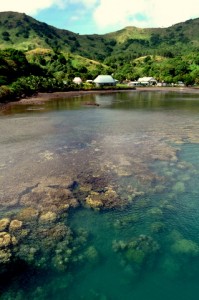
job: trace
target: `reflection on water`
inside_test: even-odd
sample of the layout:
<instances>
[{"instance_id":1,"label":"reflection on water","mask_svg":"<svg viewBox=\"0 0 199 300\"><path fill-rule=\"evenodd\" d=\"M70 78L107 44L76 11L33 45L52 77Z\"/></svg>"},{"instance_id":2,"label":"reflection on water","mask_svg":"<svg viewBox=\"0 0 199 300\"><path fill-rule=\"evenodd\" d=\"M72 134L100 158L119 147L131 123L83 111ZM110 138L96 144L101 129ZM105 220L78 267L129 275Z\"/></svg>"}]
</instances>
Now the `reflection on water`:
<instances>
[{"instance_id":1,"label":"reflection on water","mask_svg":"<svg viewBox=\"0 0 199 300\"><path fill-rule=\"evenodd\" d=\"M70 99L57 99L38 106L14 106L0 117L0 258L1 270L0 299L120 299L168 299L168 293L170 299L196 299L198 295L199 263L198 209L199 143L198 95L166 92L134 92L83 96Z\"/></svg>"}]
</instances>

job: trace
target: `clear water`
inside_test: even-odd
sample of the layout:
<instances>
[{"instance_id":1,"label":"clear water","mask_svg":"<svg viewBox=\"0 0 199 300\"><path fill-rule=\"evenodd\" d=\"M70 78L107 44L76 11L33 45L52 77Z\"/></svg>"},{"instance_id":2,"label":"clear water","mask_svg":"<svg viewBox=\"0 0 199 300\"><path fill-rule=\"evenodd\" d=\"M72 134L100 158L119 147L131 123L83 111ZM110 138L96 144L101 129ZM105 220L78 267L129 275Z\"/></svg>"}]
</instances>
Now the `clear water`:
<instances>
[{"instance_id":1,"label":"clear water","mask_svg":"<svg viewBox=\"0 0 199 300\"><path fill-rule=\"evenodd\" d=\"M136 300L147 299L196 300L199 295L199 196L199 95L171 92L133 92L83 96L70 99L57 99L40 105L14 106L0 115L0 299L87 299Z\"/></svg>"}]
</instances>

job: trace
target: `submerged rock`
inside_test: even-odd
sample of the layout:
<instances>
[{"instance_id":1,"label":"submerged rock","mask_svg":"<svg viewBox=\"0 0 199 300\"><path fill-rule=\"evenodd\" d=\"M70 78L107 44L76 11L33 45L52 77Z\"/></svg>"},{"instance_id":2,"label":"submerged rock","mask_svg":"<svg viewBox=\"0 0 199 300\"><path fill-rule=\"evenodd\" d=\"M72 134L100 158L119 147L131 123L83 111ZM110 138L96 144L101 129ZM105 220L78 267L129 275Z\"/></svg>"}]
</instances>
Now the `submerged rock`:
<instances>
[{"instance_id":1,"label":"submerged rock","mask_svg":"<svg viewBox=\"0 0 199 300\"><path fill-rule=\"evenodd\" d=\"M191 256L198 256L199 254L199 245L191 240L183 239L179 239L171 246L171 250L176 254L179 254Z\"/></svg>"},{"instance_id":2,"label":"submerged rock","mask_svg":"<svg viewBox=\"0 0 199 300\"><path fill-rule=\"evenodd\" d=\"M10 219L8 218L4 218L0 220L0 231L5 231L8 227L10 223Z\"/></svg>"},{"instance_id":3,"label":"submerged rock","mask_svg":"<svg viewBox=\"0 0 199 300\"><path fill-rule=\"evenodd\" d=\"M119 229L125 228L125 227L129 225L132 229L132 227L135 223L139 221L139 215L135 213L133 214L131 214L123 217L119 219L116 219L113 224L114 228Z\"/></svg>"},{"instance_id":4,"label":"submerged rock","mask_svg":"<svg viewBox=\"0 0 199 300\"><path fill-rule=\"evenodd\" d=\"M87 207L90 207L97 210L103 209L122 208L128 205L129 204L129 200L127 196L126 198L125 195L120 195L114 190L112 186L107 186L109 187L104 187L100 189L98 187L99 192L97 191L91 191L91 192L86 198L84 201L85 201Z\"/></svg>"},{"instance_id":5,"label":"submerged rock","mask_svg":"<svg viewBox=\"0 0 199 300\"><path fill-rule=\"evenodd\" d=\"M93 246L91 246L86 250L85 255L86 258L89 263L94 264L98 263L99 257L99 255L95 247Z\"/></svg>"},{"instance_id":6,"label":"submerged rock","mask_svg":"<svg viewBox=\"0 0 199 300\"><path fill-rule=\"evenodd\" d=\"M60 178L50 177L45 177L40 179L38 183L28 189L28 192L24 193L20 199L20 204L27 207L20 212L19 217L20 220L26 218L27 221L33 221L37 219L40 213L46 213L50 211L60 215L59 216L67 212L70 207L75 208L79 205L79 202L74 198L73 194L70 189L71 183L72 185L71 179L59 177Z\"/></svg>"},{"instance_id":7,"label":"submerged rock","mask_svg":"<svg viewBox=\"0 0 199 300\"><path fill-rule=\"evenodd\" d=\"M92 191L91 194L89 194L86 198L86 205L91 208L96 209L98 209L103 206L103 204L100 198L100 194L97 192Z\"/></svg>"},{"instance_id":8,"label":"submerged rock","mask_svg":"<svg viewBox=\"0 0 199 300\"><path fill-rule=\"evenodd\" d=\"M38 252L38 247L34 247L30 245L25 244L21 244L19 247L19 249L17 253L17 257L22 260L27 262L28 263L33 263L37 264L36 259L36 255Z\"/></svg>"},{"instance_id":9,"label":"submerged rock","mask_svg":"<svg viewBox=\"0 0 199 300\"><path fill-rule=\"evenodd\" d=\"M11 256L11 251L8 249L0 249L0 264L4 264L9 263L12 255Z\"/></svg>"},{"instance_id":10,"label":"submerged rock","mask_svg":"<svg viewBox=\"0 0 199 300\"><path fill-rule=\"evenodd\" d=\"M56 221L57 217L56 213L49 211L46 213L41 214L41 215L39 219L40 222L44 223L48 223Z\"/></svg>"},{"instance_id":11,"label":"submerged rock","mask_svg":"<svg viewBox=\"0 0 199 300\"><path fill-rule=\"evenodd\" d=\"M173 191L177 193L184 193L185 191L185 186L184 182L177 182L172 188Z\"/></svg>"},{"instance_id":12,"label":"submerged rock","mask_svg":"<svg viewBox=\"0 0 199 300\"><path fill-rule=\"evenodd\" d=\"M139 265L143 264L144 261L146 257L146 253L141 249L139 249L129 248L126 253L125 255L128 262L133 263L131 262L135 263Z\"/></svg>"},{"instance_id":13,"label":"submerged rock","mask_svg":"<svg viewBox=\"0 0 199 300\"><path fill-rule=\"evenodd\" d=\"M112 246L114 251L119 253L122 255L122 259L127 263L133 264L134 265L139 268L145 263L148 263L150 258L159 250L159 246L158 243L149 236L144 235L140 235L137 239L134 239L126 242L122 241L117 242L115 241L113 242L113 246Z\"/></svg>"},{"instance_id":14,"label":"submerged rock","mask_svg":"<svg viewBox=\"0 0 199 300\"><path fill-rule=\"evenodd\" d=\"M152 222L150 229L151 227L151 232L154 233L159 233L165 230L166 226L163 222L154 222L153 224Z\"/></svg>"},{"instance_id":15,"label":"submerged rock","mask_svg":"<svg viewBox=\"0 0 199 300\"><path fill-rule=\"evenodd\" d=\"M12 243L12 238L10 234L6 232L0 232L0 248L2 248L10 246Z\"/></svg>"},{"instance_id":16,"label":"submerged rock","mask_svg":"<svg viewBox=\"0 0 199 300\"><path fill-rule=\"evenodd\" d=\"M23 208L17 215L17 218L22 221L27 221L25 222L33 221L37 220L39 213L39 211L38 210L31 207L27 207Z\"/></svg>"},{"instance_id":17,"label":"submerged rock","mask_svg":"<svg viewBox=\"0 0 199 300\"><path fill-rule=\"evenodd\" d=\"M61 255L58 254L54 256L52 260L52 264L54 268L58 271L65 271L67 269L68 265L68 259L66 256L65 258Z\"/></svg>"},{"instance_id":18,"label":"submerged rock","mask_svg":"<svg viewBox=\"0 0 199 300\"><path fill-rule=\"evenodd\" d=\"M157 218L161 218L163 214L162 210L160 208L156 207L152 208L148 210L148 214L149 216L153 216Z\"/></svg>"},{"instance_id":19,"label":"submerged rock","mask_svg":"<svg viewBox=\"0 0 199 300\"><path fill-rule=\"evenodd\" d=\"M126 166L118 166L120 167L115 167L115 171L118 176L121 177L128 177L132 176L133 172L132 167Z\"/></svg>"},{"instance_id":20,"label":"submerged rock","mask_svg":"<svg viewBox=\"0 0 199 300\"><path fill-rule=\"evenodd\" d=\"M85 193L90 192L91 192L92 188L92 185L90 184L85 184L81 186L80 186L79 190L84 193L85 191Z\"/></svg>"},{"instance_id":21,"label":"submerged rock","mask_svg":"<svg viewBox=\"0 0 199 300\"><path fill-rule=\"evenodd\" d=\"M10 223L9 229L10 233L11 231L15 231L21 229L23 224L22 221L20 221L16 219L14 221L13 219Z\"/></svg>"},{"instance_id":22,"label":"submerged rock","mask_svg":"<svg viewBox=\"0 0 199 300\"><path fill-rule=\"evenodd\" d=\"M149 207L151 204L151 200L148 198L140 198L142 199L138 199L138 201L136 201L135 205L137 208L141 208L141 209Z\"/></svg>"}]
</instances>

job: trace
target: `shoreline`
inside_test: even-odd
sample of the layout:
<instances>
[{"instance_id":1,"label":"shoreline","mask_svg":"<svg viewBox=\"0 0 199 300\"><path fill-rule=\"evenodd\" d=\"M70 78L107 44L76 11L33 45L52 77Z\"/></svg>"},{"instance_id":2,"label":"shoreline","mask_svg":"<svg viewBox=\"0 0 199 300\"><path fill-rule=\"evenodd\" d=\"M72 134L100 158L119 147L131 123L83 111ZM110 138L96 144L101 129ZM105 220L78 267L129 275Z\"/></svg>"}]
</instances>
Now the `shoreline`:
<instances>
[{"instance_id":1,"label":"shoreline","mask_svg":"<svg viewBox=\"0 0 199 300\"><path fill-rule=\"evenodd\" d=\"M187 87L137 87L134 89L130 89L106 90L102 90L74 91L59 92L47 93L40 93L40 91L37 95L27 98L23 98L17 101L11 101L7 103L0 103L0 111L5 110L11 106L16 105L40 105L44 103L44 102L51 101L61 98L73 98L73 97L86 95L93 94L105 94L109 93L128 92L146 92L150 91L155 92L173 92L188 93L199 94L199 88Z\"/></svg>"}]
</instances>

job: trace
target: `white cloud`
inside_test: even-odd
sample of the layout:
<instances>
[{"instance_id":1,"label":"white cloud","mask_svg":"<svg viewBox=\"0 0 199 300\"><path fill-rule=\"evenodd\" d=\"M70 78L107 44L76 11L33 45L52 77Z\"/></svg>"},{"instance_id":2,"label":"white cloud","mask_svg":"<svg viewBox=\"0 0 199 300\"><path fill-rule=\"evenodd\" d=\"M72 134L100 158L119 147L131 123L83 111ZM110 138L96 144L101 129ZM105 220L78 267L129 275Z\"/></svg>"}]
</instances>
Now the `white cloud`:
<instances>
[{"instance_id":1,"label":"white cloud","mask_svg":"<svg viewBox=\"0 0 199 300\"><path fill-rule=\"evenodd\" d=\"M151 0L150 19L151 17L152 23L152 24L166 27L175 24L179 22L185 21L191 18L194 18L199 16L197 11L198 5L198 0L194 0L184 1L178 0L172 1L174 0L168 0L163 3L162 5L161 1L155 0Z\"/></svg>"},{"instance_id":2,"label":"white cloud","mask_svg":"<svg viewBox=\"0 0 199 300\"><path fill-rule=\"evenodd\" d=\"M81 4L86 7L92 7L99 1L97 0L69 0L71 4L72 4L76 3Z\"/></svg>"},{"instance_id":3,"label":"white cloud","mask_svg":"<svg viewBox=\"0 0 199 300\"><path fill-rule=\"evenodd\" d=\"M132 0L124 0L120 1L110 0L100 0L99 4L96 8L93 14L94 19L99 29L105 29L111 27L116 26L121 28L129 25L141 27L165 27L170 26L179 22L185 21L191 18L199 17L197 12L198 4L198 0L192 0L186 1L178 0L172 1L174 0L138 0L140 1Z\"/></svg>"},{"instance_id":4,"label":"white cloud","mask_svg":"<svg viewBox=\"0 0 199 300\"><path fill-rule=\"evenodd\" d=\"M12 11L21 12L29 14L33 14L38 12L40 10L48 8L52 6L52 5L56 5L59 7L63 7L65 1L61 0L35 0L31 1L25 0L4 0L6 1L1 1L0 6L0 11Z\"/></svg>"},{"instance_id":5,"label":"white cloud","mask_svg":"<svg viewBox=\"0 0 199 300\"><path fill-rule=\"evenodd\" d=\"M125 24L128 20L130 16L135 15L139 12L144 10L143 0L136 1L136 6L132 0L129 0L117 1L112 0L106 1L108 0L100 0L100 4L97 8L94 13L94 18L96 22L99 27L106 27L119 24L121 25Z\"/></svg>"},{"instance_id":6,"label":"white cloud","mask_svg":"<svg viewBox=\"0 0 199 300\"><path fill-rule=\"evenodd\" d=\"M72 4L81 4L87 8L91 8L92 7L96 4L98 0L35 0L31 1L25 0L1 0L0 7L0 11L12 11L21 12L29 14L35 14L39 11L43 10L44 9L51 8L53 5L58 7L61 9L63 9Z\"/></svg>"},{"instance_id":7,"label":"white cloud","mask_svg":"<svg viewBox=\"0 0 199 300\"><path fill-rule=\"evenodd\" d=\"M71 20L77 20L81 25L81 16L91 14L89 21L90 25L92 18L95 23L93 27L97 26L99 32L107 32L111 30L119 29L129 25L140 27L165 27L193 18L199 17L199 14L197 10L198 6L198 0L191 0L187 1L177 0L124 0L121 1L117 0L35 0L31 1L25 0L0 0L0 11L10 11L23 12L30 15L36 16L37 13L45 9L55 8L56 7L62 10L67 9L67 15L71 14ZM52 23L56 21L51 19L48 23ZM59 14L54 18L59 18Z\"/></svg>"}]
</instances>

